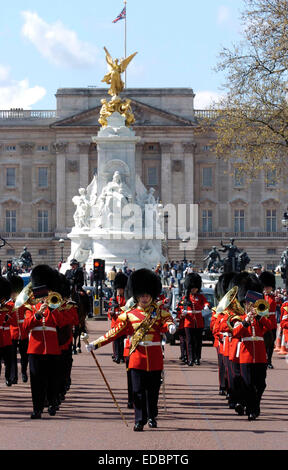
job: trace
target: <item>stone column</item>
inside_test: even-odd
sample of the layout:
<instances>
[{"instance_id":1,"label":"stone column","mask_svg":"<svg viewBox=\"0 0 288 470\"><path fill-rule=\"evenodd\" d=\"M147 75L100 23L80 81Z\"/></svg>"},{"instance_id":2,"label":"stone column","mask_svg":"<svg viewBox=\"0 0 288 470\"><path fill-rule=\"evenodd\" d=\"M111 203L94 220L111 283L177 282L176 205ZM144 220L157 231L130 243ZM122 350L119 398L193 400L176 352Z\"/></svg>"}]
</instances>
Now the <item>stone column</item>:
<instances>
[{"instance_id":1,"label":"stone column","mask_svg":"<svg viewBox=\"0 0 288 470\"><path fill-rule=\"evenodd\" d=\"M66 234L66 229L65 231L66 223L66 160L66 154L68 143L60 142L56 142L53 146L54 150L56 154L56 225L55 236L61 236Z\"/></svg>"},{"instance_id":2,"label":"stone column","mask_svg":"<svg viewBox=\"0 0 288 470\"><path fill-rule=\"evenodd\" d=\"M164 143L164 142L160 144L161 146L161 200L163 205L168 203L172 203L172 196L171 191L172 193L171 180L171 155L173 148L173 143Z\"/></svg>"},{"instance_id":3,"label":"stone column","mask_svg":"<svg viewBox=\"0 0 288 470\"><path fill-rule=\"evenodd\" d=\"M193 204L194 200L194 157L196 144L192 142L190 143L184 143L182 144L184 155L184 161L185 195L185 204Z\"/></svg>"},{"instance_id":4,"label":"stone column","mask_svg":"<svg viewBox=\"0 0 288 470\"><path fill-rule=\"evenodd\" d=\"M79 171L80 187L86 188L90 182L89 179L89 160L88 155L89 153L90 143L82 142L84 143L78 143L79 159Z\"/></svg>"}]
</instances>

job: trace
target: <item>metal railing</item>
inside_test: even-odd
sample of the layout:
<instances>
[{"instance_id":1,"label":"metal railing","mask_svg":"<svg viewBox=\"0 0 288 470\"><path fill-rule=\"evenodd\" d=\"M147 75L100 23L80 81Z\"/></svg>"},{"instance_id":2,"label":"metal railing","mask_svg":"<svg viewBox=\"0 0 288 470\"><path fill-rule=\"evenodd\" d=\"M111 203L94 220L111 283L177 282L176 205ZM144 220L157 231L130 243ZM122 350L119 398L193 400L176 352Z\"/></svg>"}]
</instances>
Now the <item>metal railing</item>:
<instances>
[{"instance_id":1,"label":"metal railing","mask_svg":"<svg viewBox=\"0 0 288 470\"><path fill-rule=\"evenodd\" d=\"M22 119L20 120L26 119L31 120L46 119L50 119L57 118L57 111L55 110L26 110L15 108L16 109L6 110L0 110L0 119L5 120L11 120Z\"/></svg>"}]
</instances>

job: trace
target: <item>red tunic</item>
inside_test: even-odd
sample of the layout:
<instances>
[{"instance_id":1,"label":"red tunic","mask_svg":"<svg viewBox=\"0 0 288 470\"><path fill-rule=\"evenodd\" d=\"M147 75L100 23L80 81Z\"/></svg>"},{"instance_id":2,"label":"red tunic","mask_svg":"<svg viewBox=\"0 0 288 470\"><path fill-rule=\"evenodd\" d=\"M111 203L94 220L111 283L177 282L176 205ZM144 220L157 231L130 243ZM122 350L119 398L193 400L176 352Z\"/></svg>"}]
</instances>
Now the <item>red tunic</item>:
<instances>
[{"instance_id":1,"label":"red tunic","mask_svg":"<svg viewBox=\"0 0 288 470\"><path fill-rule=\"evenodd\" d=\"M12 345L12 342L10 330L10 325L12 325L17 326L17 322L16 313L13 309L13 304L10 300L4 304L4 305L0 307L0 347L4 347Z\"/></svg>"},{"instance_id":2,"label":"red tunic","mask_svg":"<svg viewBox=\"0 0 288 470\"><path fill-rule=\"evenodd\" d=\"M202 315L202 311L205 306L209 306L209 303L203 294L196 294L194 295L190 294L189 298L190 304L188 303L185 313L184 306L180 307L183 316L185 314L184 324L184 328L204 328L204 320ZM184 298L181 302L183 303Z\"/></svg>"},{"instance_id":3,"label":"red tunic","mask_svg":"<svg viewBox=\"0 0 288 470\"><path fill-rule=\"evenodd\" d=\"M233 328L233 336L240 340L238 345L237 354L240 364L249 363L267 363L266 349L263 336L265 332L270 327L270 323L268 319L264 317L259 320L254 319L253 323L248 326L243 325L241 322ZM245 316L243 314L242 319L244 320Z\"/></svg>"},{"instance_id":4,"label":"red tunic","mask_svg":"<svg viewBox=\"0 0 288 470\"><path fill-rule=\"evenodd\" d=\"M63 314L63 322L65 323L64 327L58 328L58 336L59 344L61 351L67 350L72 342L73 338L73 326L77 326L79 324L78 309L77 305L73 302L65 301L58 310ZM64 341L64 338L67 338L67 341Z\"/></svg>"},{"instance_id":5,"label":"red tunic","mask_svg":"<svg viewBox=\"0 0 288 470\"><path fill-rule=\"evenodd\" d=\"M265 293L264 298L269 304L269 315L268 317L270 321L271 327L270 325L270 330L277 329L276 310L276 305L275 295L273 294L266 294Z\"/></svg>"},{"instance_id":6,"label":"red tunic","mask_svg":"<svg viewBox=\"0 0 288 470\"><path fill-rule=\"evenodd\" d=\"M282 304L281 309L280 323L280 327L283 331L285 342L286 344L288 341L288 302L286 302Z\"/></svg>"},{"instance_id":7,"label":"red tunic","mask_svg":"<svg viewBox=\"0 0 288 470\"><path fill-rule=\"evenodd\" d=\"M29 341L27 353L30 354L37 354L44 355L48 354L55 355L60 355L61 351L58 340L57 326L60 328L65 326L65 315L57 309L51 310L47 307L43 312L44 317L40 320L35 319L35 314L38 312L39 304L34 307L32 311L26 310L25 318L23 326L23 329L29 333Z\"/></svg>"},{"instance_id":8,"label":"red tunic","mask_svg":"<svg viewBox=\"0 0 288 470\"><path fill-rule=\"evenodd\" d=\"M163 356L161 344L161 334L166 332L168 330L168 326L173 323L173 318L167 310L163 310L159 304L157 311L157 316L156 320L141 341L135 350L130 356L129 361L129 369L139 369L148 371L163 370ZM136 330L147 315L146 311L139 307L134 307L130 310L122 313L118 318L115 328L112 329L103 336L94 341L94 345L98 348L107 344L124 335L132 337Z\"/></svg>"},{"instance_id":9,"label":"red tunic","mask_svg":"<svg viewBox=\"0 0 288 470\"><path fill-rule=\"evenodd\" d=\"M117 296L116 299L117 299L118 307L115 308L115 311L112 311L112 308L113 298L110 298L109 304L108 317L111 321L111 328L114 328L116 324L118 317L122 312L121 307L124 307L126 303L125 297L123 296Z\"/></svg>"},{"instance_id":10,"label":"red tunic","mask_svg":"<svg viewBox=\"0 0 288 470\"><path fill-rule=\"evenodd\" d=\"M17 323L17 325L12 324L10 325L10 329L11 339L14 340L23 340L28 338L28 333L23 331L23 323L24 323L26 307L24 305L19 308L15 310L15 315ZM9 301L13 307L14 309L14 303L13 301Z\"/></svg>"}]
</instances>

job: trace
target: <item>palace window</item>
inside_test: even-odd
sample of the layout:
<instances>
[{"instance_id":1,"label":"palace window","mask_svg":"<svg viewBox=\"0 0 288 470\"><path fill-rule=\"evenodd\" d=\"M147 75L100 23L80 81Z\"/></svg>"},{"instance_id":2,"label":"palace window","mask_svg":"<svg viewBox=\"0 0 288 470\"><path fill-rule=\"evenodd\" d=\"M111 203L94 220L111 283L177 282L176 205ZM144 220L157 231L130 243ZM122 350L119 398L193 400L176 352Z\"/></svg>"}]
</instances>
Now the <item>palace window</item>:
<instances>
[{"instance_id":1,"label":"palace window","mask_svg":"<svg viewBox=\"0 0 288 470\"><path fill-rule=\"evenodd\" d=\"M17 232L16 231L16 210L6 210L5 219L5 229L7 233Z\"/></svg>"},{"instance_id":2,"label":"palace window","mask_svg":"<svg viewBox=\"0 0 288 470\"><path fill-rule=\"evenodd\" d=\"M48 211L46 210L39 210L38 213L38 232L43 232L41 233L48 232Z\"/></svg>"},{"instance_id":3,"label":"palace window","mask_svg":"<svg viewBox=\"0 0 288 470\"><path fill-rule=\"evenodd\" d=\"M267 209L266 212L266 232L276 232L277 230L277 211L274 209Z\"/></svg>"},{"instance_id":4,"label":"palace window","mask_svg":"<svg viewBox=\"0 0 288 470\"><path fill-rule=\"evenodd\" d=\"M234 211L234 232L244 232L245 230L245 211L242 209L237 209L235 210Z\"/></svg>"},{"instance_id":5,"label":"palace window","mask_svg":"<svg viewBox=\"0 0 288 470\"><path fill-rule=\"evenodd\" d=\"M213 184L213 178L212 167L203 167L202 170L202 187L208 188L212 188Z\"/></svg>"},{"instance_id":6,"label":"palace window","mask_svg":"<svg viewBox=\"0 0 288 470\"><path fill-rule=\"evenodd\" d=\"M16 186L16 168L10 167L8 168L6 168L6 186L10 188L15 188Z\"/></svg>"},{"instance_id":7,"label":"palace window","mask_svg":"<svg viewBox=\"0 0 288 470\"><path fill-rule=\"evenodd\" d=\"M274 188L277 184L277 178L276 169L272 170L268 170L266 173L266 187L269 188Z\"/></svg>"},{"instance_id":8,"label":"palace window","mask_svg":"<svg viewBox=\"0 0 288 470\"><path fill-rule=\"evenodd\" d=\"M239 188L243 187L245 183L245 180L242 172L237 168L235 168L234 173L234 187Z\"/></svg>"},{"instance_id":9,"label":"palace window","mask_svg":"<svg viewBox=\"0 0 288 470\"><path fill-rule=\"evenodd\" d=\"M204 209L203 211L202 209L202 232L208 233L206 232L212 232L212 225L213 215L212 210L208 210Z\"/></svg>"},{"instance_id":10,"label":"palace window","mask_svg":"<svg viewBox=\"0 0 288 470\"><path fill-rule=\"evenodd\" d=\"M152 186L157 186L158 184L158 169L157 167L149 166L147 168L147 185Z\"/></svg>"},{"instance_id":11,"label":"palace window","mask_svg":"<svg viewBox=\"0 0 288 470\"><path fill-rule=\"evenodd\" d=\"M38 187L41 188L47 188L48 186L48 168L46 167L42 167L38 168Z\"/></svg>"}]
</instances>

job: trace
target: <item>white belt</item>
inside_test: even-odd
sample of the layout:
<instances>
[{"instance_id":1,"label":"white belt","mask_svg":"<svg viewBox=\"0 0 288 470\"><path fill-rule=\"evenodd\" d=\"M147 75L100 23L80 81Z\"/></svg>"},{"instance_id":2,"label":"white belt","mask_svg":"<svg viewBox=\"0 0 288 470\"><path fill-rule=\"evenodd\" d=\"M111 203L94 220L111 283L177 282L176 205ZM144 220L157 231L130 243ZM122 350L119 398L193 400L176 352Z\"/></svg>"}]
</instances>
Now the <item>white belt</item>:
<instances>
[{"instance_id":1,"label":"white belt","mask_svg":"<svg viewBox=\"0 0 288 470\"><path fill-rule=\"evenodd\" d=\"M161 346L161 342L144 341L142 341L138 344L141 346Z\"/></svg>"},{"instance_id":2,"label":"white belt","mask_svg":"<svg viewBox=\"0 0 288 470\"><path fill-rule=\"evenodd\" d=\"M10 327L3 327L3 330L7 330L5 331L9 330L10 332Z\"/></svg>"},{"instance_id":3,"label":"white belt","mask_svg":"<svg viewBox=\"0 0 288 470\"><path fill-rule=\"evenodd\" d=\"M264 341L264 339L263 337L259 337L255 336L256 337L247 337L241 338L241 339L237 345L236 355L237 359L238 357L239 359L240 349L241 342L246 341Z\"/></svg>"},{"instance_id":4,"label":"white belt","mask_svg":"<svg viewBox=\"0 0 288 470\"><path fill-rule=\"evenodd\" d=\"M39 326L41 327L36 327L31 330L34 331L44 331L42 330L49 331L55 331L55 332L57 331L56 328L47 326Z\"/></svg>"},{"instance_id":5,"label":"white belt","mask_svg":"<svg viewBox=\"0 0 288 470\"><path fill-rule=\"evenodd\" d=\"M19 320L18 323L21 324L19 323L24 323L24 318L23 320Z\"/></svg>"},{"instance_id":6,"label":"white belt","mask_svg":"<svg viewBox=\"0 0 288 470\"><path fill-rule=\"evenodd\" d=\"M264 341L264 338L263 337L253 336L251 337L245 337L240 340L242 341Z\"/></svg>"}]
</instances>

